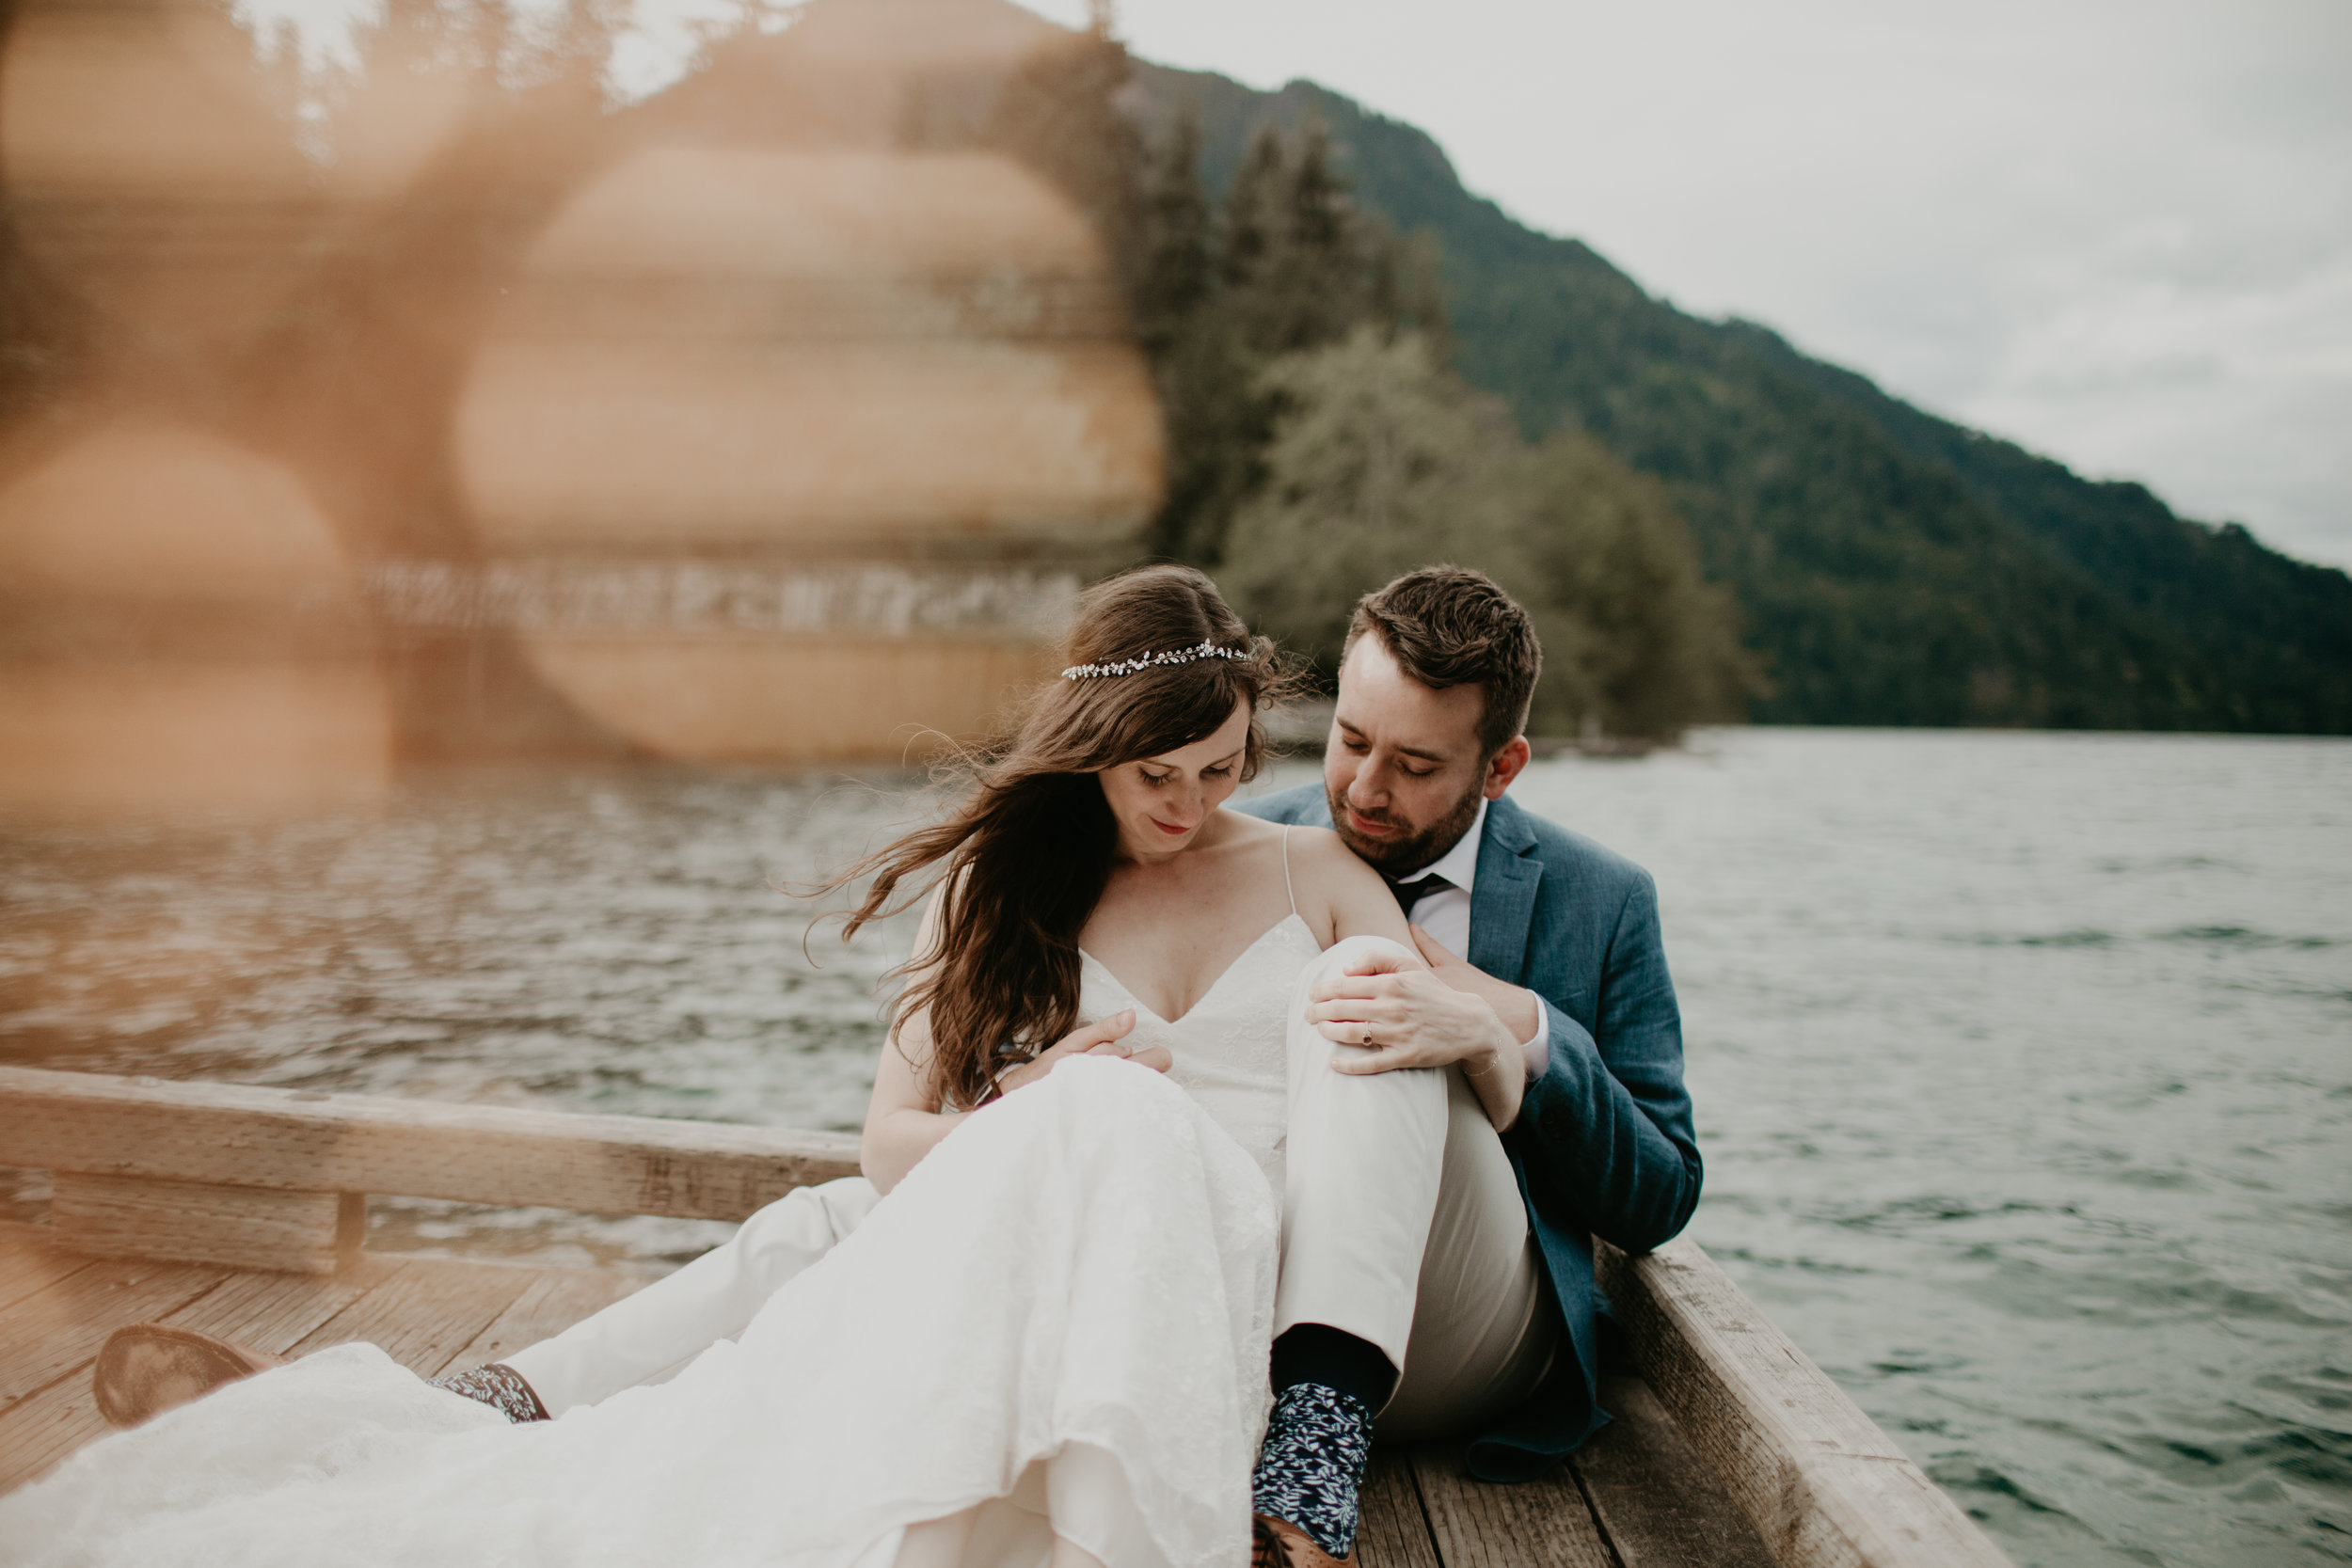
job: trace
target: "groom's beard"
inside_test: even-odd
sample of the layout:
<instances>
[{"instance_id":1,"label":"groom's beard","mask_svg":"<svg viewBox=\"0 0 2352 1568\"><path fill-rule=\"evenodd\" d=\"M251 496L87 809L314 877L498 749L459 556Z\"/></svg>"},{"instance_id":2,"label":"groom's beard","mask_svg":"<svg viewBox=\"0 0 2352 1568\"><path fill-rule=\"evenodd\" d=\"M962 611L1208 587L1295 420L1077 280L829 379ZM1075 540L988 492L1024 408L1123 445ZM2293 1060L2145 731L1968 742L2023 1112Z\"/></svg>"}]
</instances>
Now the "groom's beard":
<instances>
[{"instance_id":1,"label":"groom's beard","mask_svg":"<svg viewBox=\"0 0 2352 1568\"><path fill-rule=\"evenodd\" d=\"M1327 810L1336 832L1352 851L1381 873L1393 876L1413 872L1432 863L1451 849L1470 826L1483 800L1483 782L1473 784L1439 821L1421 831L1375 841L1363 839L1353 831L1348 815L1351 809L1343 796L1327 788ZM1410 824L1391 811L1357 813L1371 821L1410 830Z\"/></svg>"}]
</instances>

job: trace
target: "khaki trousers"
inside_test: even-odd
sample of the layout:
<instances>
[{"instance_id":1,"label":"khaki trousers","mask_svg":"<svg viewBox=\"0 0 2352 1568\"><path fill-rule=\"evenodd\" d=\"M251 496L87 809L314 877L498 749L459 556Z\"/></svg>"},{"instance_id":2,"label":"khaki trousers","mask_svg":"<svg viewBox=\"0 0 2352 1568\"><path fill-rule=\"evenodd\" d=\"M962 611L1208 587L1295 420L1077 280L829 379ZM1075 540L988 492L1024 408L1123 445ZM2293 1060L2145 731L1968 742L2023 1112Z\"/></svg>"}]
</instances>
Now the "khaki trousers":
<instances>
[{"instance_id":1,"label":"khaki trousers","mask_svg":"<svg viewBox=\"0 0 2352 1568\"><path fill-rule=\"evenodd\" d=\"M1294 991L1289 1031L1289 1131L1285 1149L1283 1227L1274 1332L1311 1322L1341 1328L1379 1347L1403 1376L1378 1424L1384 1437L1439 1437L1473 1429L1518 1403L1547 1371L1559 1337L1516 1173L1474 1092L1458 1069L1409 1069L1359 1077L1332 1070L1333 1058L1362 1054L1360 1047L1334 1045L1303 1020L1310 988L1359 957L1399 950L1384 938L1359 937L1341 942L1304 968Z\"/></svg>"},{"instance_id":2,"label":"khaki trousers","mask_svg":"<svg viewBox=\"0 0 2352 1568\"><path fill-rule=\"evenodd\" d=\"M1300 974L1288 1021L1289 1120L1283 1149L1283 1222L1275 1332L1310 1322L1343 1329L1380 1347L1403 1376L1379 1422L1383 1436L1433 1437L1460 1433L1498 1416L1532 1389L1548 1368L1560 1337L1516 1177L1497 1135L1462 1074L1449 1068L1352 1076L1332 1070L1331 1060L1359 1048L1333 1045L1303 1020L1308 988L1359 956L1394 948L1382 938L1354 938L1333 946ZM870 1182L855 1177L800 1190L753 1214L725 1244L555 1337L508 1357L553 1415L675 1373L715 1340L738 1337L771 1294L837 1244L880 1200Z\"/></svg>"}]
</instances>

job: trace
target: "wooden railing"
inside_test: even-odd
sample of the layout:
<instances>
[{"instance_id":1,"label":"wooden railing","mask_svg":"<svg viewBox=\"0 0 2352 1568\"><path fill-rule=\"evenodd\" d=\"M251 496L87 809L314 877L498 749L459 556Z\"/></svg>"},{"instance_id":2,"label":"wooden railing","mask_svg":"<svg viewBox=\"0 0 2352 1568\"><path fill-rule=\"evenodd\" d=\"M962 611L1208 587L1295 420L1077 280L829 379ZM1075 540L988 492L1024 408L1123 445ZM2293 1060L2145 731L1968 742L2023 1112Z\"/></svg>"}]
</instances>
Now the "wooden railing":
<instances>
[{"instance_id":1,"label":"wooden railing","mask_svg":"<svg viewBox=\"0 0 2352 1568\"><path fill-rule=\"evenodd\" d=\"M58 1240L87 1252L329 1274L353 1259L363 1234L368 1193L610 1213L739 1220L798 1186L857 1173L857 1139L851 1134L778 1132L740 1126L0 1068L0 1164L52 1171L51 1226Z\"/></svg>"},{"instance_id":2,"label":"wooden railing","mask_svg":"<svg viewBox=\"0 0 2352 1568\"><path fill-rule=\"evenodd\" d=\"M89 1252L331 1273L357 1255L369 1193L611 1212L737 1220L798 1186L856 1173L857 1139L850 1135L0 1068L0 1164L52 1171L51 1226L59 1241ZM1784 1568L2005 1568L2009 1559L1694 1243L1683 1239L1639 1259L1597 1243L1597 1272L1629 1332L1644 1375L1693 1447L1708 1457Z\"/></svg>"},{"instance_id":3,"label":"wooden railing","mask_svg":"<svg viewBox=\"0 0 2352 1568\"><path fill-rule=\"evenodd\" d=\"M1632 1340L1643 1374L1690 1442L1708 1458L1783 1568L2009 1568L2010 1560L1846 1393L1772 1323L1695 1243L1683 1238L1641 1258L1596 1242L1597 1271Z\"/></svg>"}]
</instances>

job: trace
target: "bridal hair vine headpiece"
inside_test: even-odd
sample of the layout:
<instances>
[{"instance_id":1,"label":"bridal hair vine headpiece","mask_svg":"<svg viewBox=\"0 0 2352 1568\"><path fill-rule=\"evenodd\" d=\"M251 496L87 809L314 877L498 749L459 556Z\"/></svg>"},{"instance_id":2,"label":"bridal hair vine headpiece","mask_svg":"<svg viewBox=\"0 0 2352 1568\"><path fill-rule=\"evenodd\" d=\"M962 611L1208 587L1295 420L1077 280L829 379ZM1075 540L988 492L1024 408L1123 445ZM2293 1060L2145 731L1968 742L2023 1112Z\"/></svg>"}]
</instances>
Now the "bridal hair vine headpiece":
<instances>
[{"instance_id":1,"label":"bridal hair vine headpiece","mask_svg":"<svg viewBox=\"0 0 2352 1568\"><path fill-rule=\"evenodd\" d=\"M1073 666L1061 672L1061 679L1080 680L1128 675L1155 666L1181 665L1207 657L1243 659L1249 657L1248 650L1222 647L1204 640L1200 644L1188 648L1155 653L1120 661Z\"/></svg>"}]
</instances>

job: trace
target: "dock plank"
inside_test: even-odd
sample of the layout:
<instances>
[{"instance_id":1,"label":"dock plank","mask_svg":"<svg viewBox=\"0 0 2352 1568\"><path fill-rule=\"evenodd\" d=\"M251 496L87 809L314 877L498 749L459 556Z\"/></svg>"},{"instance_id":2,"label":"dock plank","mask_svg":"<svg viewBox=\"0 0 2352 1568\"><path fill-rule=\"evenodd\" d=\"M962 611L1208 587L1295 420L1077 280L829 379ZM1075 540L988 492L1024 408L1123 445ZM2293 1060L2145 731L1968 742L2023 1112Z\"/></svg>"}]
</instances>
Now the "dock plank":
<instances>
[{"instance_id":1,"label":"dock plank","mask_svg":"<svg viewBox=\"0 0 2352 1568\"><path fill-rule=\"evenodd\" d=\"M86 1370L108 1333L129 1323L147 1320L200 1300L219 1286L225 1271L183 1265L91 1259L61 1246L39 1226L8 1225L0 1245L10 1286L8 1307L0 1307L0 1492L36 1476L103 1430L91 1399Z\"/></svg>"},{"instance_id":2,"label":"dock plank","mask_svg":"<svg viewBox=\"0 0 2352 1568\"><path fill-rule=\"evenodd\" d=\"M1626 1568L1681 1568L1687 1564L1708 1564L1711 1568L1777 1568L1774 1560L1752 1523L1724 1492L1719 1475L1689 1443L1652 1390L1637 1377L1612 1377L1604 1379L1600 1402L1615 1419L1572 1456L1570 1462L1610 1544Z\"/></svg>"},{"instance_id":3,"label":"dock plank","mask_svg":"<svg viewBox=\"0 0 2352 1568\"><path fill-rule=\"evenodd\" d=\"M86 1375L63 1379L10 1407L0 1418L0 1496L40 1477L74 1451L105 1433L104 1423L98 1417Z\"/></svg>"},{"instance_id":4,"label":"dock plank","mask_svg":"<svg viewBox=\"0 0 2352 1568\"><path fill-rule=\"evenodd\" d=\"M1367 1471L1361 1495L1361 1518L1356 1553L1357 1568L1441 1568L1413 1476L1409 1454L1393 1445L1376 1445Z\"/></svg>"},{"instance_id":5,"label":"dock plank","mask_svg":"<svg viewBox=\"0 0 2352 1568\"><path fill-rule=\"evenodd\" d=\"M90 1267L72 1272L0 1311L0 1409L15 1403L93 1361L103 1339L117 1327L162 1317L216 1287L229 1272L218 1267L129 1259L100 1259Z\"/></svg>"},{"instance_id":6,"label":"dock plank","mask_svg":"<svg viewBox=\"0 0 2352 1568\"><path fill-rule=\"evenodd\" d=\"M368 1291L389 1280L392 1271L370 1259L338 1276L321 1276L278 1273L239 1273L159 1321L228 1338L271 1354L281 1354ZM0 1422L0 1493L37 1478L73 1450L105 1433L107 1427L98 1411L89 1377L77 1373L58 1380L30 1398Z\"/></svg>"},{"instance_id":7,"label":"dock plank","mask_svg":"<svg viewBox=\"0 0 2352 1568\"><path fill-rule=\"evenodd\" d=\"M1639 1258L1597 1243L1595 1266L1653 1390L1694 1449L1706 1457L1783 1568L2012 1568L2007 1557L1930 1478L1686 1236Z\"/></svg>"},{"instance_id":8,"label":"dock plank","mask_svg":"<svg viewBox=\"0 0 2352 1568\"><path fill-rule=\"evenodd\" d=\"M542 1271L518 1298L447 1363L448 1370L466 1370L495 1361L560 1332L650 1282L651 1276L607 1269L550 1269Z\"/></svg>"},{"instance_id":9,"label":"dock plank","mask_svg":"<svg viewBox=\"0 0 2352 1568\"><path fill-rule=\"evenodd\" d=\"M370 1338L424 1376L458 1364L476 1364L550 1334L644 1284L644 1276L612 1271L536 1270L507 1265L373 1257L335 1276L275 1273L235 1273L167 1313L134 1313L123 1322L155 1319L227 1338L273 1354L301 1354L358 1338ZM36 1479L105 1431L84 1370L104 1334L120 1325L115 1313L95 1333L90 1353L64 1374L0 1412L0 1493ZM12 1238L9 1258L36 1260L63 1250Z\"/></svg>"},{"instance_id":10,"label":"dock plank","mask_svg":"<svg viewBox=\"0 0 2352 1568\"><path fill-rule=\"evenodd\" d=\"M739 1220L799 1186L859 1173L859 1140L854 1134L315 1092L205 1082L173 1082L0 1066L0 1165L135 1179L329 1193L389 1194L496 1204L546 1205L596 1212Z\"/></svg>"},{"instance_id":11,"label":"dock plank","mask_svg":"<svg viewBox=\"0 0 2352 1568\"><path fill-rule=\"evenodd\" d=\"M92 1257L57 1248L45 1227L22 1222L0 1222L0 1311L68 1276L90 1266L97 1260Z\"/></svg>"},{"instance_id":12,"label":"dock plank","mask_svg":"<svg viewBox=\"0 0 2352 1568\"><path fill-rule=\"evenodd\" d=\"M283 1273L249 1273L233 1275L216 1289L164 1319L170 1323L232 1340L273 1354L283 1354L369 1292L389 1283L398 1274L399 1264L378 1259L368 1259L336 1275L316 1275Z\"/></svg>"},{"instance_id":13,"label":"dock plank","mask_svg":"<svg viewBox=\"0 0 2352 1568\"><path fill-rule=\"evenodd\" d=\"M399 1260L377 1259L390 1268L392 1276L363 1295L297 1342L290 1353L298 1356L335 1344L365 1339L377 1345L394 1360L427 1377L437 1375L530 1288L540 1271L512 1265L424 1259Z\"/></svg>"},{"instance_id":14,"label":"dock plank","mask_svg":"<svg viewBox=\"0 0 2352 1568\"><path fill-rule=\"evenodd\" d=\"M1443 1568L1618 1568L1574 1477L1563 1466L1537 1480L1511 1485L1484 1484L1469 1476L1457 1447L1429 1445L1411 1449L1411 1468Z\"/></svg>"}]
</instances>

